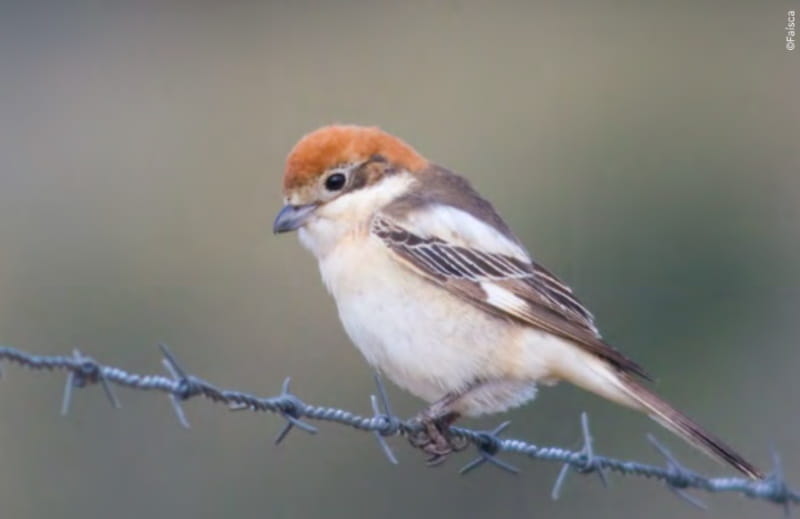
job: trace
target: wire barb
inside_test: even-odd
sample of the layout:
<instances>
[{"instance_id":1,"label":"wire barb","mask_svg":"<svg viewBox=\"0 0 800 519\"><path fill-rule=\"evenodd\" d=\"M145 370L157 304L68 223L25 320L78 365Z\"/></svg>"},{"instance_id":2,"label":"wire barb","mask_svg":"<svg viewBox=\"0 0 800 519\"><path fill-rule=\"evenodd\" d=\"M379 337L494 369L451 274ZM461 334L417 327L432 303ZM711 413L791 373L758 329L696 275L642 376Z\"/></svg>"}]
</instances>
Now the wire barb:
<instances>
[{"instance_id":1,"label":"wire barb","mask_svg":"<svg viewBox=\"0 0 800 519\"><path fill-rule=\"evenodd\" d=\"M582 449L578 451L579 457L579 463L573 463L565 462L559 472L551 492L551 498L554 500L559 500L563 486L571 469L583 474L597 473L604 487L608 488L608 480L603 466L600 459L595 456L593 446L593 438L591 434L588 417L588 415L585 411L581 413Z\"/></svg>"},{"instance_id":2,"label":"wire barb","mask_svg":"<svg viewBox=\"0 0 800 519\"><path fill-rule=\"evenodd\" d=\"M379 374L375 372L374 379L380 400L374 395L370 395L370 400L373 413L373 420L385 424L383 428L376 428L373 432L382 450L390 462L395 465L400 464L387 442L385 436L397 434L398 430L398 421L392 413L389 401L385 387Z\"/></svg>"},{"instance_id":3,"label":"wire barb","mask_svg":"<svg viewBox=\"0 0 800 519\"><path fill-rule=\"evenodd\" d=\"M791 514L790 506L792 493L784 478L782 459L774 448L772 451L773 465L773 469L766 479L771 484L771 499L782 507L785 517L789 517Z\"/></svg>"},{"instance_id":4,"label":"wire barb","mask_svg":"<svg viewBox=\"0 0 800 519\"><path fill-rule=\"evenodd\" d=\"M75 384L75 372L70 371L67 375L63 392L62 400L61 404L60 413L62 417L68 414L71 401L73 388Z\"/></svg>"},{"instance_id":5,"label":"wire barb","mask_svg":"<svg viewBox=\"0 0 800 519\"><path fill-rule=\"evenodd\" d=\"M165 344L158 344L163 356L162 364L172 377L176 385L175 391L169 392L169 398L180 425L187 429L191 427L181 404L181 400L186 400L191 396L188 390L188 378L186 374L178 363L176 359Z\"/></svg>"},{"instance_id":6,"label":"wire barb","mask_svg":"<svg viewBox=\"0 0 800 519\"><path fill-rule=\"evenodd\" d=\"M72 358L77 365L79 369L72 370L68 373L63 393L60 413L62 417L68 414L71 403L74 388L79 387L84 387L89 384L96 382L99 377L99 367L93 360L88 357L83 356L77 348L73 348Z\"/></svg>"},{"instance_id":7,"label":"wire barb","mask_svg":"<svg viewBox=\"0 0 800 519\"><path fill-rule=\"evenodd\" d=\"M373 432L382 450L390 462L391 463L396 465L399 463L393 452L384 437L382 430L376 429ZM389 416L381 413L377 398L373 395L370 395L370 400L374 415L372 419L381 420L392 420Z\"/></svg>"},{"instance_id":8,"label":"wire barb","mask_svg":"<svg viewBox=\"0 0 800 519\"><path fill-rule=\"evenodd\" d=\"M113 409L121 409L121 404L113 390L113 388L106 378L102 370L98 370L98 377L102 388Z\"/></svg>"},{"instance_id":9,"label":"wire barb","mask_svg":"<svg viewBox=\"0 0 800 519\"><path fill-rule=\"evenodd\" d=\"M315 427L299 419L300 415L300 410L306 405L290 392L290 388L291 377L286 377L282 385L281 395L277 398L282 402L278 407L278 412L286 421L286 423L274 440L275 445L280 444L294 427L298 427L310 434L315 434L319 431Z\"/></svg>"},{"instance_id":10,"label":"wire barb","mask_svg":"<svg viewBox=\"0 0 800 519\"><path fill-rule=\"evenodd\" d=\"M651 434L647 434L647 439L656 450L665 458L668 469L673 477L665 480L666 486L676 495L685 501L699 509L704 510L708 510L708 506L700 499L688 493L685 489L691 486L692 480L697 477L695 473L684 467L674 456L668 448L661 443Z\"/></svg>"},{"instance_id":11,"label":"wire barb","mask_svg":"<svg viewBox=\"0 0 800 519\"><path fill-rule=\"evenodd\" d=\"M459 474L464 475L480 467L486 463L489 463L501 469L513 474L517 474L521 471L516 467L496 457L496 455L500 450L500 446L498 436L506 429L510 426L511 422L507 421L502 423L492 430L487 432L482 432L477 435L483 440L475 443L479 456L468 463L460 469Z\"/></svg>"},{"instance_id":12,"label":"wire barb","mask_svg":"<svg viewBox=\"0 0 800 519\"><path fill-rule=\"evenodd\" d=\"M219 388L196 376L187 374L166 347L161 345L164 365L170 376L131 373L119 368L101 364L77 351L70 356L40 356L0 345L0 362L13 363L32 370L64 371L68 374L62 404L62 413L69 411L73 388L95 383L106 384L110 388L114 385L136 390L158 391L169 395L179 420L188 425L179 402L197 397L234 408L280 414L288 423L277 437L279 443L294 426L313 434L317 429L302 419L329 422L378 433L381 438L394 434L407 434L415 429L413 420L399 420L392 414L383 384L378 384L378 393L371 398L373 416L361 416L340 408L313 406L305 403L289 392L289 378L284 382L280 396L261 397L239 391ZM518 454L529 458L563 464L579 472L612 472L662 481L680 496L696 505L698 501L684 491L690 489L712 493L721 492L733 493L782 506L785 511L800 503L800 493L790 487L784 478L780 459L774 455L774 467L770 476L762 480L753 480L741 477L707 477L691 471L682 466L666 448L649 436L651 442L667 461L666 467L602 456L594 452L588 420L585 414L581 418L584 446L578 451L548 446L539 446L521 439L503 438L499 435L509 426L507 421L490 432L451 426L450 432L477 447L480 456L462 469L462 473L467 473L484 464L489 463L515 474L519 470L496 457L501 452ZM565 479L569 469L562 469L565 475L558 478ZM555 486L559 489L563 485L562 481Z\"/></svg>"}]
</instances>

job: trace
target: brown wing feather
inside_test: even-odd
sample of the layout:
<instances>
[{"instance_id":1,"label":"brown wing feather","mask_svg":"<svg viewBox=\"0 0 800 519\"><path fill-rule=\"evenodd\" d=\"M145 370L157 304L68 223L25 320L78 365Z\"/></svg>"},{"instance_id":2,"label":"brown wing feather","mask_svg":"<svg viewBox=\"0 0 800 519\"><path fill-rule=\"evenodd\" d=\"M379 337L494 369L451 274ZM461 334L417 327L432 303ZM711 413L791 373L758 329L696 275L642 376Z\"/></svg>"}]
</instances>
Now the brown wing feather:
<instances>
[{"instance_id":1,"label":"brown wing feather","mask_svg":"<svg viewBox=\"0 0 800 519\"><path fill-rule=\"evenodd\" d=\"M594 323L592 314L580 303L569 288L548 271L533 262L525 262L513 257L450 244L439 238L417 236L389 219L378 216L373 221L371 230L405 264L421 275L475 305L501 318L510 319L541 329L574 342L589 352L608 361L623 371L650 378L642 367L603 341ZM507 305L491 304L482 284L488 282L505 290L519 300Z\"/></svg>"}]
</instances>

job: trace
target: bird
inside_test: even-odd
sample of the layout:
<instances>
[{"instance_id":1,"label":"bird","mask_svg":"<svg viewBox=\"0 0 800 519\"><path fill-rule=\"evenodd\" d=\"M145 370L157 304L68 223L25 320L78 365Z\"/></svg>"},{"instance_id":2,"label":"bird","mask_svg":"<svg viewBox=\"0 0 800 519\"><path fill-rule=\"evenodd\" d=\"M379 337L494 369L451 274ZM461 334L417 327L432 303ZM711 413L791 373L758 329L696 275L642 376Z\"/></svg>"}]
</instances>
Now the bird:
<instances>
[{"instance_id":1,"label":"bird","mask_svg":"<svg viewBox=\"0 0 800 519\"><path fill-rule=\"evenodd\" d=\"M699 450L756 480L765 475L736 451L657 395L648 385L650 377L643 367L603 340L592 314L577 298L570 287L534 259L491 204L476 191L465 177L427 160L408 143L377 127L333 123L303 135L287 156L283 178L283 204L272 225L275 234L297 231L301 244L317 259L322 281L334 299L343 328L370 365L398 386L430 404L416 418L421 433L409 439L436 463L463 446L448 432L457 419L503 412L533 400L539 387L565 381L613 402L644 413Z\"/></svg>"}]
</instances>

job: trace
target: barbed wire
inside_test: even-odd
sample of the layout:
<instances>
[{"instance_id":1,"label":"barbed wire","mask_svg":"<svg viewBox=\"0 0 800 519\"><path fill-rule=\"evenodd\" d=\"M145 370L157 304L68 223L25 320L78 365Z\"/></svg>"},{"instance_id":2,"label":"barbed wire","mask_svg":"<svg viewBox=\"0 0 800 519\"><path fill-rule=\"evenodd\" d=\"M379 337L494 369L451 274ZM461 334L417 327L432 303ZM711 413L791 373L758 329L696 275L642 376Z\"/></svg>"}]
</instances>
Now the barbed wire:
<instances>
[{"instance_id":1,"label":"barbed wire","mask_svg":"<svg viewBox=\"0 0 800 519\"><path fill-rule=\"evenodd\" d=\"M311 405L301 400L290 391L290 378L285 379L279 395L270 397L259 397L249 393L217 387L203 379L186 372L166 346L159 345L163 356L162 363L170 376L131 373L119 368L102 364L76 350L69 356L46 356L30 354L10 347L0 347L0 360L19 365L33 370L66 371L67 375L61 409L63 416L69 411L73 389L99 384L113 407L120 408L120 403L113 389L114 385L140 390L160 391L168 395L180 425L190 427L180 402L197 397L228 405L230 409L270 412L280 415L286 422L274 441L279 444L295 427L313 435L318 430L306 420L333 422L360 430L373 432L389 461L396 464L397 460L384 438L391 436L409 436L420 431L421 426L413 420L401 420L393 414L382 382L376 374L377 395L371 395L372 416L364 416L339 408ZM576 451L558 447L539 446L523 440L500 437L510 423L504 423L489 432L459 427L450 427L451 434L472 444L477 450L479 456L463 467L459 473L466 474L486 463L516 474L519 469L496 456L500 453L515 453L535 459L563 464L550 495L558 500L569 472L597 474L605 486L607 472L659 480L683 499L695 506L705 508L705 503L685 491L692 489L713 493L728 492L781 505L788 515L791 505L800 505L800 493L790 488L785 480L779 456L773 453L773 470L763 481L736 477L706 477L683 466L667 448L648 435L648 440L665 460L665 467L601 456L595 453L587 415L583 412L581 419L583 448Z\"/></svg>"}]
</instances>

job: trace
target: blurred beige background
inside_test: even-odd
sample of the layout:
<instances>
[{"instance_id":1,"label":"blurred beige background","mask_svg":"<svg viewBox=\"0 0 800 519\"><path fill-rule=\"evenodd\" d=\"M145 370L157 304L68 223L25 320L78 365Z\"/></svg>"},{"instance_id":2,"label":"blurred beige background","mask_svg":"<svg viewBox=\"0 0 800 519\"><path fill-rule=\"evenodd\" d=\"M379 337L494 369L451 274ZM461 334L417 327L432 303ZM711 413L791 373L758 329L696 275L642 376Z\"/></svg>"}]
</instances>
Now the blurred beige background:
<instances>
[{"instance_id":1,"label":"blurred beige background","mask_svg":"<svg viewBox=\"0 0 800 519\"><path fill-rule=\"evenodd\" d=\"M0 10L0 343L39 353L67 353L75 346L103 361L144 372L161 372L155 343L165 341L192 371L224 386L272 395L289 374L299 395L309 401L368 413L372 374L340 329L332 302L319 282L315 262L291 237L270 235L271 220L280 205L279 182L285 155L301 134L331 121L377 124L403 137L431 159L465 174L500 210L537 258L563 276L594 311L607 338L657 374L659 391L766 467L773 446L781 452L789 477L800 484L798 388L800 278L799 52L783 49L787 2L640 5L634 2L447 2L128 2L4 3ZM277 449L270 442L282 423L274 416L230 412L202 401L186 404L192 430L180 430L165 396L120 390L123 410L112 411L97 388L77 393L70 416L57 416L63 377L6 368L0 387L0 504L6 517L465 517L754 517L780 513L767 505L728 495L710 496L711 515L694 510L655 482L614 477L608 491L593 478L572 477L560 502L548 499L558 465L511 459L524 469L519 478L488 468L464 478L455 473L470 456L462 455L435 470L425 468L420 454L394 440L400 466L389 465L370 435L323 424L316 438L296 433ZM589 410L599 450L606 454L661 463L643 437L652 430L694 468L725 475L726 469L697 456L645 419L564 386L542 391L535 405L470 426L486 427L511 417L511 434L542 444L577 445L579 411ZM394 407L406 417L421 404L391 387Z\"/></svg>"}]
</instances>

